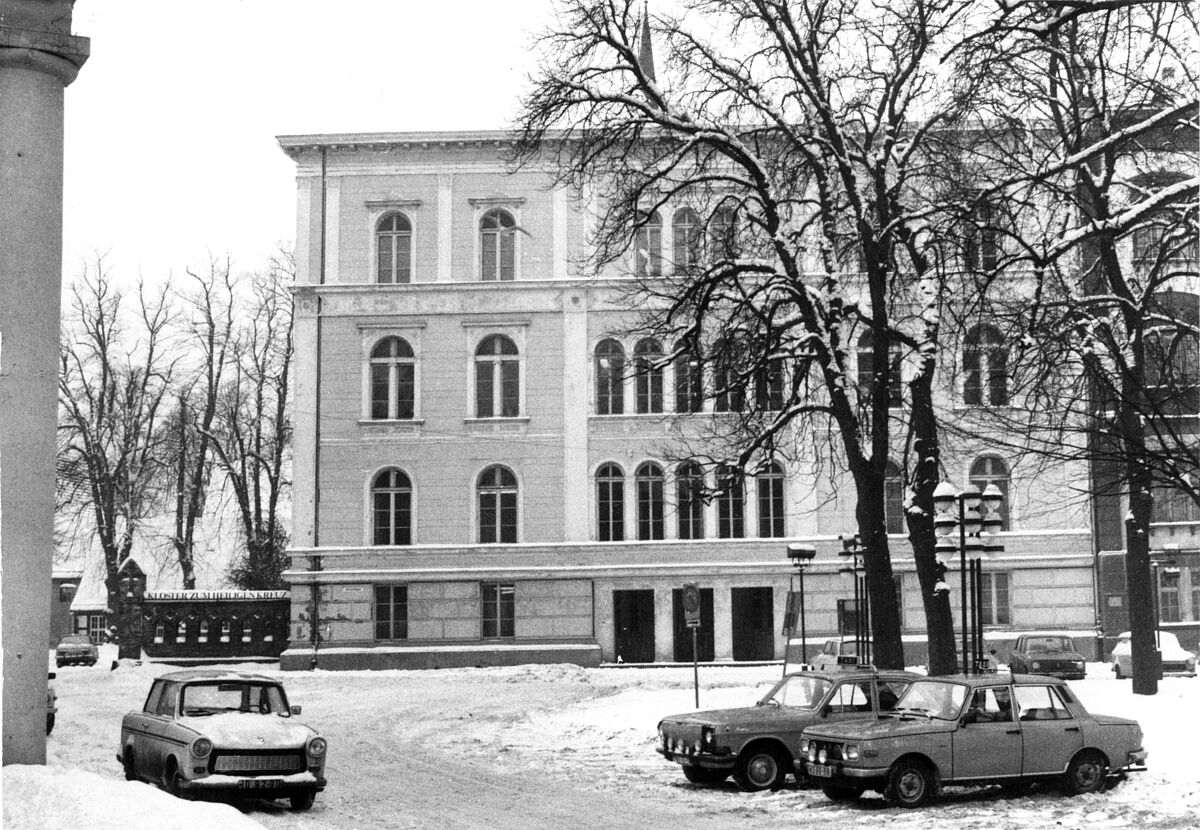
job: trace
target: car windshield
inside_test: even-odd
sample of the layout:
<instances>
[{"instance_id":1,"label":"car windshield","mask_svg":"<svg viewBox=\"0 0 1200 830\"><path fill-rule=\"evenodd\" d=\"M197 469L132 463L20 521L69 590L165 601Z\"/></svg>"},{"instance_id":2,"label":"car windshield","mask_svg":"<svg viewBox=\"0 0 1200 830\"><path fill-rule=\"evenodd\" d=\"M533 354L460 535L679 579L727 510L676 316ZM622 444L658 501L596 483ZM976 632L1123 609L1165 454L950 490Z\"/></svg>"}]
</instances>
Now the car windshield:
<instances>
[{"instance_id":1,"label":"car windshield","mask_svg":"<svg viewBox=\"0 0 1200 830\"><path fill-rule=\"evenodd\" d=\"M890 714L902 716L916 714L931 718L953 720L957 718L967 695L967 687L962 684L935 680L920 680L912 683L905 694L901 697Z\"/></svg>"},{"instance_id":2,"label":"car windshield","mask_svg":"<svg viewBox=\"0 0 1200 830\"><path fill-rule=\"evenodd\" d=\"M808 675L789 675L759 702L763 704L773 703L777 705L805 709L815 709L827 694L832 684L826 679Z\"/></svg>"},{"instance_id":3,"label":"car windshield","mask_svg":"<svg viewBox=\"0 0 1200 830\"><path fill-rule=\"evenodd\" d=\"M1051 636L1039 636L1029 638L1026 644L1026 648L1029 653L1060 652L1074 651L1073 644L1069 637Z\"/></svg>"},{"instance_id":4,"label":"car windshield","mask_svg":"<svg viewBox=\"0 0 1200 830\"><path fill-rule=\"evenodd\" d=\"M1158 632L1159 649L1177 650L1182 649L1175 634L1167 632Z\"/></svg>"},{"instance_id":5,"label":"car windshield","mask_svg":"<svg viewBox=\"0 0 1200 830\"><path fill-rule=\"evenodd\" d=\"M265 714L287 714L288 710L282 690L279 686L262 683L240 682L215 682L211 683L190 684L184 687L180 711L185 715L206 715L229 711L235 711Z\"/></svg>"},{"instance_id":6,"label":"car windshield","mask_svg":"<svg viewBox=\"0 0 1200 830\"><path fill-rule=\"evenodd\" d=\"M90 645L90 638L86 635L69 635L62 638L61 643L64 644L79 644Z\"/></svg>"}]
</instances>

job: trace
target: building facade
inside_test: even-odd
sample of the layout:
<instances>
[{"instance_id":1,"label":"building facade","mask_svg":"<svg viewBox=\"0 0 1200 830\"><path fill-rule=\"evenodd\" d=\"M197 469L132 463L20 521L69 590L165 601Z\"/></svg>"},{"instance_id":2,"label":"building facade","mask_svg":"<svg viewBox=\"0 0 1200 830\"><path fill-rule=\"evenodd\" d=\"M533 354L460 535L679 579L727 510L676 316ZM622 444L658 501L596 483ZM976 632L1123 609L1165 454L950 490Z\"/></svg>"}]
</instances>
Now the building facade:
<instances>
[{"instance_id":1,"label":"building facade","mask_svg":"<svg viewBox=\"0 0 1200 830\"><path fill-rule=\"evenodd\" d=\"M697 497L696 476L713 475L679 460L679 450L722 413L685 361L663 364L664 343L630 333L638 313L631 274L670 260L675 244L692 232L696 217L680 205L625 263L596 276L579 270L591 226L589 203L551 185L545 171L506 169L504 133L290 135L279 142L298 167L294 487L290 646L280 659L284 668L389 668L557 661L584 663L691 661L692 641L682 608L683 583L700 583L702 603L696 651L703 660L770 660L784 657L786 596L794 581L786 545L806 541L818 551L805 576L808 651L843 627L854 598L838 536L854 530L853 487L817 460L770 464L711 502ZM995 633L1033 626L1095 630L1095 562L1088 505L1077 497L1085 469L1024 465L983 444L945 453L947 476L960 483L997 484L1005 494L1003 551L984 555L982 620ZM902 523L902 494L898 477L889 486L889 527L909 663L923 661L924 611ZM950 405L979 405L980 390L966 382ZM950 584L956 592L958 563L952 556Z\"/></svg>"}]
</instances>

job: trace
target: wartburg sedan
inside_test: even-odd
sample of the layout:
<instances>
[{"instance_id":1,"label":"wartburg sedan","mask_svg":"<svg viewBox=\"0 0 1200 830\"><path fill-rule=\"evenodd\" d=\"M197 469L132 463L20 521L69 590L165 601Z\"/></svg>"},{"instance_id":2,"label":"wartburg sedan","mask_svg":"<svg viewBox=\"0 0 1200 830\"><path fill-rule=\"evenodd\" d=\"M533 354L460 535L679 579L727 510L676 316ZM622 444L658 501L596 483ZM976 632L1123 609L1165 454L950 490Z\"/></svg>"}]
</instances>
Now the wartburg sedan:
<instances>
[{"instance_id":1,"label":"wartburg sedan","mask_svg":"<svg viewBox=\"0 0 1200 830\"><path fill-rule=\"evenodd\" d=\"M916 680L891 711L878 721L844 724L821 724L805 730L801 744L807 776L821 785L826 796L833 800L853 800L869 788L881 792L890 805L908 808L923 806L941 786L956 784L1011 784L1042 780L1059 780L1069 794L1095 792L1127 771L1144 769L1146 755L1137 721L1088 713L1064 681L1036 675L962 675Z\"/></svg>"},{"instance_id":2,"label":"wartburg sedan","mask_svg":"<svg viewBox=\"0 0 1200 830\"><path fill-rule=\"evenodd\" d=\"M169 673L155 679L142 710L126 714L122 721L120 750L116 759L123 765L126 779L150 781L180 798L207 797L289 798L294 810L307 810L326 783L324 775L327 743L316 731L295 719L301 707L289 705L282 683L264 676L236 672L198 669Z\"/></svg>"},{"instance_id":3,"label":"wartburg sedan","mask_svg":"<svg viewBox=\"0 0 1200 830\"><path fill-rule=\"evenodd\" d=\"M783 677L755 706L672 715L659 723L657 751L668 760L679 763L688 782L718 784L732 774L739 787L748 792L782 787L786 774L795 771L803 728L813 724L875 717L889 709L919 675L900 671L880 671L852 667L844 671L798 671Z\"/></svg>"}]
</instances>

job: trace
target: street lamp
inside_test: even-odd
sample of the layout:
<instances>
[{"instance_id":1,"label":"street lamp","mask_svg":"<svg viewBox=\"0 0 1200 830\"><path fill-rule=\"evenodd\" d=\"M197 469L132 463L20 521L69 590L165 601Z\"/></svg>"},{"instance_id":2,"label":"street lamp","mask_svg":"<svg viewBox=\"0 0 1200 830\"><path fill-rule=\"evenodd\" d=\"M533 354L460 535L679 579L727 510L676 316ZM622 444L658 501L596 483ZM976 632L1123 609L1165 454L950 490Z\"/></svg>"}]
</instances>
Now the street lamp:
<instances>
[{"instance_id":1,"label":"street lamp","mask_svg":"<svg viewBox=\"0 0 1200 830\"><path fill-rule=\"evenodd\" d=\"M964 674L968 673L971 634L981 638L981 627L978 620L970 620L968 616L967 553L1002 550L1002 546L994 542L994 535L1004 526L999 511L1003 503L1003 494L994 483L988 485L982 493L971 483L959 493L950 482L943 481L934 489L933 498L936 514L934 519L935 531L942 538L935 549L939 552L955 551L956 547L949 537L957 526L959 533L957 548L960 556L961 619L962 635L962 665ZM976 600L973 604L976 615L980 604Z\"/></svg>"},{"instance_id":2,"label":"street lamp","mask_svg":"<svg viewBox=\"0 0 1200 830\"><path fill-rule=\"evenodd\" d=\"M807 663L804 574L807 567L815 557L816 551L814 546L800 543L789 543L787 547L787 557L798 573L800 578L799 609L802 649L802 665ZM785 643L783 675L787 674L788 652L788 644ZM790 640L792 626L789 626L788 639ZM789 585L789 600L792 593Z\"/></svg>"},{"instance_id":3,"label":"street lamp","mask_svg":"<svg viewBox=\"0 0 1200 830\"><path fill-rule=\"evenodd\" d=\"M842 545L839 555L852 558L852 565L839 568L839 573L850 573L854 581L855 639L856 655L859 662L870 662L869 624L870 609L865 579L859 576L860 570L858 558L862 546L859 534L843 534L839 537Z\"/></svg>"}]
</instances>

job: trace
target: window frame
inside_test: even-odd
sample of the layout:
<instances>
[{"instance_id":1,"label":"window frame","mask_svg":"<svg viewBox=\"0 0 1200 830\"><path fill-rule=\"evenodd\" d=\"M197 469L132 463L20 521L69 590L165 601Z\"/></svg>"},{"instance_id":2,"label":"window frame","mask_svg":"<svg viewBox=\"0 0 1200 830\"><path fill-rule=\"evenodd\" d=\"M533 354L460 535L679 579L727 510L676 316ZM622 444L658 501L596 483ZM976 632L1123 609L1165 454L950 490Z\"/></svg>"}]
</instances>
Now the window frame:
<instances>
[{"instance_id":1,"label":"window frame","mask_svg":"<svg viewBox=\"0 0 1200 830\"><path fill-rule=\"evenodd\" d=\"M677 208L673 213L671 222L672 242L672 274L682 274L694 268L700 260L704 241L704 229L699 213L690 207L685 206Z\"/></svg>"},{"instance_id":2,"label":"window frame","mask_svg":"<svg viewBox=\"0 0 1200 830\"><path fill-rule=\"evenodd\" d=\"M786 523L785 476L782 467L776 462L771 462L755 476L756 499L758 516L758 538L782 538L786 536Z\"/></svg>"},{"instance_id":3,"label":"window frame","mask_svg":"<svg viewBox=\"0 0 1200 830\"><path fill-rule=\"evenodd\" d=\"M717 539L737 539L746 538L745 527L745 477L741 471L728 465L721 465L717 471L718 494L715 500L717 517Z\"/></svg>"},{"instance_id":4,"label":"window frame","mask_svg":"<svg viewBox=\"0 0 1200 830\"><path fill-rule=\"evenodd\" d=\"M684 461L675 468L675 487L677 522L677 539L698 540L705 538L705 505L703 497L705 486L703 466L691 461Z\"/></svg>"},{"instance_id":5,"label":"window frame","mask_svg":"<svg viewBox=\"0 0 1200 830\"><path fill-rule=\"evenodd\" d=\"M617 463L605 462L598 467L594 476L596 488L597 524L597 542L619 542L625 540L625 473Z\"/></svg>"},{"instance_id":6,"label":"window frame","mask_svg":"<svg viewBox=\"0 0 1200 830\"><path fill-rule=\"evenodd\" d=\"M980 575L980 591L982 599L979 610L980 625L1003 626L1012 624L1012 609L1011 605L1012 589L1011 573L1007 571L982 571ZM1003 597L1003 602L998 601Z\"/></svg>"},{"instance_id":7,"label":"window frame","mask_svg":"<svg viewBox=\"0 0 1200 830\"><path fill-rule=\"evenodd\" d=\"M477 282L514 282L520 280L520 220L517 207L510 202L481 204L475 224L477 245L476 258ZM493 240L496 247L494 267L490 276L484 260L488 255L489 240ZM511 269L506 277L504 259L506 251L504 244L507 239L509 243L507 250L511 261ZM484 223L494 216L497 218L497 228L485 228ZM510 225L503 224L506 217Z\"/></svg>"},{"instance_id":8,"label":"window frame","mask_svg":"<svg viewBox=\"0 0 1200 830\"><path fill-rule=\"evenodd\" d=\"M479 544L519 544L522 537L522 527L521 482L515 471L508 465L497 463L487 465L475 475L474 511L476 523L475 537ZM484 494L495 494L496 504L492 508L484 508ZM495 485L484 485L484 477L492 471L496 471L497 481ZM491 527L497 537L493 539L484 539L484 527ZM484 520L487 509L494 511L494 523L488 525ZM506 513L512 515L514 521L509 525L505 520ZM504 478L504 472L511 476L512 484L507 484ZM506 530L511 527L511 538L506 535Z\"/></svg>"},{"instance_id":9,"label":"window frame","mask_svg":"<svg viewBox=\"0 0 1200 830\"><path fill-rule=\"evenodd\" d=\"M623 415L625 411L625 372L626 358L624 346L619 340L611 337L604 337L598 342L593 350L594 394L594 412L598 415ZM610 362L606 367L605 361Z\"/></svg>"},{"instance_id":10,"label":"window frame","mask_svg":"<svg viewBox=\"0 0 1200 830\"><path fill-rule=\"evenodd\" d=\"M395 465L389 465L375 471L368 479L368 547L407 547L413 545L415 538L416 494L412 479L403 468ZM379 541L380 535L378 496L391 494L388 510L389 520L386 534L389 541ZM380 478L391 473L401 477L403 484L388 486L379 486ZM401 516L407 514L407 525L396 523L397 513ZM398 501L407 503L397 505Z\"/></svg>"},{"instance_id":11,"label":"window frame","mask_svg":"<svg viewBox=\"0 0 1200 830\"><path fill-rule=\"evenodd\" d=\"M665 539L666 527L665 521L666 509L666 478L664 468L655 462L647 461L636 467L634 479L637 516L637 541L657 541Z\"/></svg>"},{"instance_id":12,"label":"window frame","mask_svg":"<svg viewBox=\"0 0 1200 830\"><path fill-rule=\"evenodd\" d=\"M633 269L635 276L645 279L661 277L663 273L663 238L664 224L661 212L656 210L644 217L635 231L633 243Z\"/></svg>"},{"instance_id":13,"label":"window frame","mask_svg":"<svg viewBox=\"0 0 1200 830\"><path fill-rule=\"evenodd\" d=\"M967 481L978 488L981 493L991 484L995 484L1003 496L1000 509L1000 517L1002 521L1000 532L1012 531L1013 522L1012 518L1015 506L1012 502L1012 473L1004 459L993 453L986 453L974 459L968 468ZM990 470L985 469L980 465L997 466L1004 471L1004 475L997 475L994 469Z\"/></svg>"},{"instance_id":14,"label":"window frame","mask_svg":"<svg viewBox=\"0 0 1200 830\"><path fill-rule=\"evenodd\" d=\"M481 640L515 639L515 582L480 581L480 596ZM495 610L489 616L489 606Z\"/></svg>"},{"instance_id":15,"label":"window frame","mask_svg":"<svg viewBox=\"0 0 1200 830\"><path fill-rule=\"evenodd\" d=\"M704 370L702 353L693 344L679 343L676 347L677 355L672 361L674 376L673 380L674 394L674 413L679 414L694 414L704 411Z\"/></svg>"},{"instance_id":16,"label":"window frame","mask_svg":"<svg viewBox=\"0 0 1200 830\"><path fill-rule=\"evenodd\" d=\"M377 584L372 586L372 620L374 640L381 641L407 640L409 636L408 591L408 584L392 584ZM380 612L381 605L388 608L388 620L381 619ZM387 591L386 602L380 603L381 591ZM396 609L403 609L402 619L397 618ZM402 593L402 598L397 601L397 592ZM387 635L381 637L381 631ZM387 629L380 629L384 625Z\"/></svg>"},{"instance_id":17,"label":"window frame","mask_svg":"<svg viewBox=\"0 0 1200 830\"><path fill-rule=\"evenodd\" d=\"M417 362L415 349L403 336L388 334L377 339L369 350L367 359L368 367L368 397L366 416L370 421L411 421L417 418ZM379 369L386 369L385 387L387 397L382 402L385 412L384 416L377 416L377 405L381 402L376 393L379 386L377 375ZM399 353L377 354L383 347L397 344ZM409 378L404 377L406 367ZM408 386L408 396L403 395Z\"/></svg>"},{"instance_id":18,"label":"window frame","mask_svg":"<svg viewBox=\"0 0 1200 830\"><path fill-rule=\"evenodd\" d=\"M1003 334L992 325L980 324L969 329L963 341L962 364L963 369L961 400L965 406L984 407L1005 407L1011 405L1011 393L1008 374L1009 350L1006 346Z\"/></svg>"},{"instance_id":19,"label":"window frame","mask_svg":"<svg viewBox=\"0 0 1200 830\"><path fill-rule=\"evenodd\" d=\"M635 414L663 414L665 405L664 382L664 353L660 342L654 338L641 338L634 346L633 359L635 382Z\"/></svg>"},{"instance_id":20,"label":"window frame","mask_svg":"<svg viewBox=\"0 0 1200 830\"><path fill-rule=\"evenodd\" d=\"M375 232L374 243L374 283L378 285L390 285L409 284L413 283L414 235L414 224L411 217L405 211L394 208L384 212L374 223ZM382 279L383 271L380 261L383 255L382 248L382 241L385 236L389 237L391 244L391 261L388 275L390 279ZM405 239L407 243L407 270L400 279L396 243L398 239ZM408 226L406 230L382 228L384 221L401 219Z\"/></svg>"},{"instance_id":21,"label":"window frame","mask_svg":"<svg viewBox=\"0 0 1200 830\"><path fill-rule=\"evenodd\" d=\"M390 424L418 425L422 423L421 390L422 383L421 354L421 345L424 322L406 322L395 325L363 324L359 326L361 350L361 372L362 380L360 422L362 426ZM380 419L373 418L373 368L375 364L373 354L377 347L390 338L397 338L407 344L412 352L412 418ZM397 405L399 402L399 394L397 390ZM378 358L382 364L384 358Z\"/></svg>"},{"instance_id":22,"label":"window frame","mask_svg":"<svg viewBox=\"0 0 1200 830\"><path fill-rule=\"evenodd\" d=\"M524 411L524 393L525 383L524 372L523 345L506 332L490 331L477 340L471 353L472 405L472 417L482 420L496 420L521 418ZM483 376L480 372L481 364L489 367L491 398L490 406L492 414L482 414L483 389ZM484 352L484 347L490 340L499 344L506 340L516 351L512 353L500 351ZM505 401L515 400L516 411L506 414L504 408ZM515 365L515 374L506 374L505 364ZM511 383L517 387L509 394L506 387Z\"/></svg>"}]
</instances>

